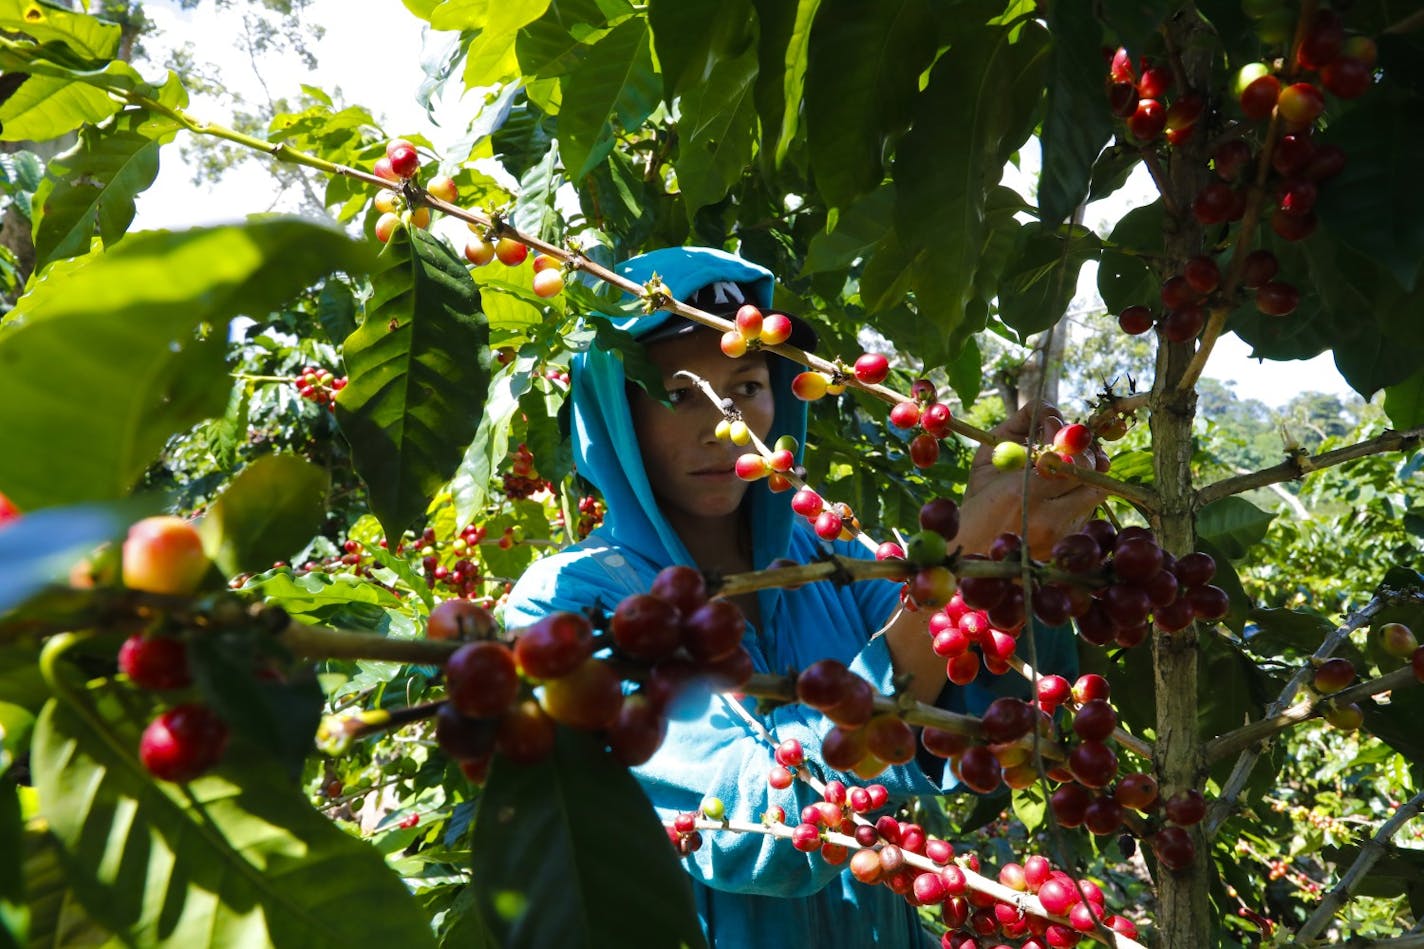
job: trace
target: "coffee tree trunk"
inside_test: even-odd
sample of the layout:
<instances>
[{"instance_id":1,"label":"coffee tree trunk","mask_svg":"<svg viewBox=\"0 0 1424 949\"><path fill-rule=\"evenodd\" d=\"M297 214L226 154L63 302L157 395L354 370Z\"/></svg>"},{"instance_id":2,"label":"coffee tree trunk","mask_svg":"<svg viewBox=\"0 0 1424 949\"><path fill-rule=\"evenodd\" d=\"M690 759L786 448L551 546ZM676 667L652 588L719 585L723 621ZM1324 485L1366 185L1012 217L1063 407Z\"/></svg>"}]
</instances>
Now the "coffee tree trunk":
<instances>
[{"instance_id":1,"label":"coffee tree trunk","mask_svg":"<svg viewBox=\"0 0 1424 949\"><path fill-rule=\"evenodd\" d=\"M1191 469L1193 424L1196 411L1195 386L1179 389L1196 344L1163 342L1158 348L1153 408L1150 417L1156 485L1161 501L1154 525L1160 545L1178 558L1194 549L1194 489ZM1195 624L1175 634L1159 633L1154 641L1154 656L1157 738L1154 764L1164 800L1187 788L1199 788L1204 769L1198 723L1199 636ZM1197 856L1189 870L1173 872L1160 867L1158 883L1160 945L1174 949L1211 945L1209 893L1211 869L1210 848L1199 827L1193 829ZM1192 197L1206 180L1204 145L1197 140L1190 149L1174 154L1163 178L1168 194L1163 197L1168 209L1165 245L1167 261L1182 261L1200 252L1202 231L1190 212ZM1201 25L1186 15L1174 18L1166 27L1169 49L1181 51L1182 77L1190 88L1208 88L1210 65L1203 45L1192 43L1192 32Z\"/></svg>"}]
</instances>

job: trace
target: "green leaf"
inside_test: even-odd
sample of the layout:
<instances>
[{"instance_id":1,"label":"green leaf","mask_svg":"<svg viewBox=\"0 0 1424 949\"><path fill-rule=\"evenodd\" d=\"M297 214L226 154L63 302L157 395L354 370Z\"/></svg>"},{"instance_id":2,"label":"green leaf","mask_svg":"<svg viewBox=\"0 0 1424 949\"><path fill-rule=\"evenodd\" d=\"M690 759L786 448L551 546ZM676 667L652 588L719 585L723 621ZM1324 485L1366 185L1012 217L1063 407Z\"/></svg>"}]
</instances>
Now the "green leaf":
<instances>
[{"instance_id":1,"label":"green leaf","mask_svg":"<svg viewBox=\"0 0 1424 949\"><path fill-rule=\"evenodd\" d=\"M1160 278L1154 275L1142 254L1159 254L1162 249L1164 215L1161 201L1154 202L1129 211L1118 221L1108 239L1100 260L1098 275L1098 289L1108 312L1115 314L1129 306L1139 304L1151 307L1160 299ZM1136 252L1126 253L1112 248Z\"/></svg>"},{"instance_id":2,"label":"green leaf","mask_svg":"<svg viewBox=\"0 0 1424 949\"><path fill-rule=\"evenodd\" d=\"M1170 5L1168 0L1104 0L1102 7L1102 18L1114 30L1133 53L1140 53L1147 44L1156 39L1159 31L1166 20ZM1237 0L1230 0L1231 7L1237 6Z\"/></svg>"},{"instance_id":3,"label":"green leaf","mask_svg":"<svg viewBox=\"0 0 1424 949\"><path fill-rule=\"evenodd\" d=\"M156 504L147 500L109 505L90 505L39 510L28 513L0 529L0 616L14 609L52 583L65 581L72 566L101 544L122 538L135 520L154 512Z\"/></svg>"},{"instance_id":4,"label":"green leaf","mask_svg":"<svg viewBox=\"0 0 1424 949\"><path fill-rule=\"evenodd\" d=\"M647 20L634 16L618 25L592 47L583 63L569 76L565 84L565 95L558 119L559 145L566 169L572 170L571 179L579 181L612 150L616 130L629 131L636 130L658 105L661 89L658 75L654 69Z\"/></svg>"},{"instance_id":5,"label":"green leaf","mask_svg":"<svg viewBox=\"0 0 1424 949\"><path fill-rule=\"evenodd\" d=\"M279 606L296 619L362 630L383 630L387 623L388 612L403 609L403 601L380 585L346 574L329 575L315 572L297 576L285 571L278 571L249 584L246 588L270 603Z\"/></svg>"},{"instance_id":6,"label":"green leaf","mask_svg":"<svg viewBox=\"0 0 1424 949\"><path fill-rule=\"evenodd\" d=\"M1276 514L1261 509L1240 497L1226 497L1203 508L1197 513L1196 525L1198 535L1220 548L1232 559L1242 559L1249 548L1263 539Z\"/></svg>"},{"instance_id":7,"label":"green leaf","mask_svg":"<svg viewBox=\"0 0 1424 949\"><path fill-rule=\"evenodd\" d=\"M1399 429L1414 428L1424 424L1424 369L1405 381L1385 389L1384 409L1393 425Z\"/></svg>"},{"instance_id":8,"label":"green leaf","mask_svg":"<svg viewBox=\"0 0 1424 949\"><path fill-rule=\"evenodd\" d=\"M827 230L816 233L810 240L801 275L839 270L849 267L856 260L867 256L881 240L890 226L895 199L895 187L893 182L887 182L863 196L838 214L833 227L827 221Z\"/></svg>"},{"instance_id":9,"label":"green leaf","mask_svg":"<svg viewBox=\"0 0 1424 949\"><path fill-rule=\"evenodd\" d=\"M122 944L108 931L97 925L78 902L69 884L65 867L60 862L59 848L51 833L30 831L25 834L22 850L29 928L29 947L63 947L67 949L116 948ZM0 946L5 946L3 929L0 929Z\"/></svg>"},{"instance_id":10,"label":"green leaf","mask_svg":"<svg viewBox=\"0 0 1424 949\"><path fill-rule=\"evenodd\" d=\"M299 455L277 454L261 457L248 464L213 502L199 525L209 555L227 575L260 571L278 560L287 560L308 544L325 519L330 474Z\"/></svg>"},{"instance_id":11,"label":"green leaf","mask_svg":"<svg viewBox=\"0 0 1424 949\"><path fill-rule=\"evenodd\" d=\"M1037 782L1025 788L1013 790L1011 794L1011 806L1014 814L1022 823L1026 832L1033 835L1043 824L1046 816L1046 806L1041 785Z\"/></svg>"},{"instance_id":12,"label":"green leaf","mask_svg":"<svg viewBox=\"0 0 1424 949\"><path fill-rule=\"evenodd\" d=\"M51 3L34 0L0 0L0 29L9 32L23 33L44 44L54 41L61 42L85 59L102 60L110 59L117 53L122 36L122 29L118 24L104 21Z\"/></svg>"},{"instance_id":13,"label":"green leaf","mask_svg":"<svg viewBox=\"0 0 1424 949\"><path fill-rule=\"evenodd\" d=\"M1291 652L1298 656L1312 654L1335 628L1333 623L1316 612L1304 610L1256 608L1250 611L1249 618L1256 628L1249 631L1246 642L1257 652L1284 656Z\"/></svg>"},{"instance_id":14,"label":"green leaf","mask_svg":"<svg viewBox=\"0 0 1424 949\"><path fill-rule=\"evenodd\" d=\"M22 509L121 497L129 492L171 436L225 410L231 384L224 367L227 321L242 312L260 317L333 270L361 271L367 265L369 250L333 228L294 218L265 218L240 225L132 234L110 251L52 266L19 301L0 329L0 425L9 443L44 449L0 452L0 488ZM76 399L68 387L56 384L55 366L84 381L85 399Z\"/></svg>"},{"instance_id":15,"label":"green leaf","mask_svg":"<svg viewBox=\"0 0 1424 949\"><path fill-rule=\"evenodd\" d=\"M1021 227L1015 254L999 284L999 314L1005 323L1024 336L1043 331L1056 324L1063 315L1076 292L1078 275L1084 261L1097 257L1100 243L1091 231L1078 227L1071 239L1065 239L1055 226L1049 228L1037 223Z\"/></svg>"},{"instance_id":16,"label":"green leaf","mask_svg":"<svg viewBox=\"0 0 1424 949\"><path fill-rule=\"evenodd\" d=\"M0 104L0 141L47 141L58 138L87 124L97 124L117 112L121 104L102 89L73 79L44 75L32 75L6 100Z\"/></svg>"},{"instance_id":17,"label":"green leaf","mask_svg":"<svg viewBox=\"0 0 1424 949\"><path fill-rule=\"evenodd\" d=\"M1091 170L1091 182L1087 200L1090 202L1099 200L1116 192L1126 183L1132 172L1142 160L1140 151L1127 147L1113 146L1100 153Z\"/></svg>"},{"instance_id":18,"label":"green leaf","mask_svg":"<svg viewBox=\"0 0 1424 949\"><path fill-rule=\"evenodd\" d=\"M187 639L188 657L194 680L207 704L238 734L267 752L295 784L299 780L323 713L323 695L309 664L281 678L258 676L258 670L283 667L284 656L278 655L270 639L249 629L209 630Z\"/></svg>"},{"instance_id":19,"label":"green leaf","mask_svg":"<svg viewBox=\"0 0 1424 949\"><path fill-rule=\"evenodd\" d=\"M1008 151L1022 144L1014 139L1024 123L1025 88L1041 94L1046 37L1041 28L1025 23L1017 32L999 26L982 27L962 39L962 55L943 56L931 70L929 82L917 100L914 125L901 142L894 166L897 191L895 218L900 240L909 256L926 255L916 287L930 298L921 308L935 313L937 322L949 320L951 326L964 319L987 229L986 208L991 188L997 184Z\"/></svg>"},{"instance_id":20,"label":"green leaf","mask_svg":"<svg viewBox=\"0 0 1424 949\"><path fill-rule=\"evenodd\" d=\"M555 753L538 765L520 766L498 758L479 801L472 846L474 885L482 915L504 947L695 946L705 945L693 902L689 879L679 866L660 823L633 776L603 750L601 740L561 728ZM521 827L521 833L510 836L508 827Z\"/></svg>"},{"instance_id":21,"label":"green leaf","mask_svg":"<svg viewBox=\"0 0 1424 949\"><path fill-rule=\"evenodd\" d=\"M19 706L36 713L48 699L50 694L38 670L38 647L29 641L19 644L0 643L0 695L4 695L6 702Z\"/></svg>"},{"instance_id":22,"label":"green leaf","mask_svg":"<svg viewBox=\"0 0 1424 949\"><path fill-rule=\"evenodd\" d=\"M562 75L572 70L582 58L591 43L602 36L611 20L625 16L632 10L625 0L553 0L542 16L520 30L516 40L516 55L523 75L544 78Z\"/></svg>"},{"instance_id":23,"label":"green leaf","mask_svg":"<svg viewBox=\"0 0 1424 949\"><path fill-rule=\"evenodd\" d=\"M857 0L822 0L811 27L806 69L804 110L811 164L817 186L830 207L843 207L880 184L884 176L882 153L885 138L909 125L921 73L935 56L937 28L926 0L881 0L872 4Z\"/></svg>"},{"instance_id":24,"label":"green leaf","mask_svg":"<svg viewBox=\"0 0 1424 949\"><path fill-rule=\"evenodd\" d=\"M317 317L328 341L337 346L357 328L355 299L350 287L344 282L337 279L330 279L324 283L317 299Z\"/></svg>"},{"instance_id":25,"label":"green leaf","mask_svg":"<svg viewBox=\"0 0 1424 949\"><path fill-rule=\"evenodd\" d=\"M680 134L676 163L677 178L689 220L703 207L720 201L740 178L751 159L757 120L753 95L757 64L754 47L749 45L739 57L718 59L708 74L682 94L678 127Z\"/></svg>"},{"instance_id":26,"label":"green leaf","mask_svg":"<svg viewBox=\"0 0 1424 949\"><path fill-rule=\"evenodd\" d=\"M1424 160L1424 103L1413 97L1400 102L1384 94L1364 98L1355 107L1331 123L1324 138L1347 149L1350 159L1341 173L1321 189L1317 209L1323 226L1333 237L1383 266L1406 291L1414 290L1424 252L1424 194L1417 186L1417 169Z\"/></svg>"},{"instance_id":27,"label":"green leaf","mask_svg":"<svg viewBox=\"0 0 1424 949\"><path fill-rule=\"evenodd\" d=\"M35 221L34 232L37 271L56 258L88 254L96 223L102 243L110 247L122 237L135 217L134 196L150 187L157 174L159 142L132 131L120 130L104 132L85 131L76 147L50 161L46 179L34 197L41 210Z\"/></svg>"},{"instance_id":28,"label":"green leaf","mask_svg":"<svg viewBox=\"0 0 1424 949\"><path fill-rule=\"evenodd\" d=\"M753 0L759 19L759 71L756 97L763 130L763 149L774 142L773 157L777 168L782 164L799 127L811 29L822 0L797 0L794 7L785 0Z\"/></svg>"},{"instance_id":29,"label":"green leaf","mask_svg":"<svg viewBox=\"0 0 1424 949\"><path fill-rule=\"evenodd\" d=\"M494 377L476 434L466 449L450 485L454 500L456 521L461 525L472 523L483 510L487 499L491 479L506 455L513 418L521 398L531 387L531 376L537 361L533 356L520 356L508 370Z\"/></svg>"},{"instance_id":30,"label":"green leaf","mask_svg":"<svg viewBox=\"0 0 1424 949\"><path fill-rule=\"evenodd\" d=\"M183 787L154 781L136 758L141 720L119 689L75 691L46 705L37 725L31 763L44 817L55 834L70 885L94 919L132 942L192 947L254 945L310 949L382 943L433 946L427 923L413 899L376 850L347 834L310 806L303 793L260 751L241 739L233 740L218 770Z\"/></svg>"},{"instance_id":31,"label":"green leaf","mask_svg":"<svg viewBox=\"0 0 1424 949\"><path fill-rule=\"evenodd\" d=\"M465 77L467 87L491 85L518 74L518 64L513 52L518 31L542 16L549 4L549 0L524 0L518 3L501 2L497 0L446 0L430 12L430 22L433 29L448 31L478 31L467 51Z\"/></svg>"},{"instance_id":32,"label":"green leaf","mask_svg":"<svg viewBox=\"0 0 1424 949\"><path fill-rule=\"evenodd\" d=\"M473 437L483 411L489 377L483 361L488 344L488 327L479 308L479 296L464 264L444 242L422 230L402 230L388 243L382 269L373 274L373 293L365 322L343 345L349 381L335 402L338 421L351 446L354 466L367 487L372 508L392 545L414 519L424 513L429 501L456 470L464 446Z\"/></svg>"},{"instance_id":33,"label":"green leaf","mask_svg":"<svg viewBox=\"0 0 1424 949\"><path fill-rule=\"evenodd\" d=\"M1102 29L1094 15L1061 3L1049 7L1048 25L1053 37L1048 69L1047 100L1042 133L1042 166L1038 194L1042 222L1053 225L1066 219L1088 194L1091 169L1104 146L1112 137L1112 117L1103 105Z\"/></svg>"},{"instance_id":34,"label":"green leaf","mask_svg":"<svg viewBox=\"0 0 1424 949\"><path fill-rule=\"evenodd\" d=\"M678 94L686 95L707 77L710 61L720 54L744 49L752 15L746 0L653 0L648 6L648 23L652 33L652 42L663 78L664 97L671 103Z\"/></svg>"},{"instance_id":35,"label":"green leaf","mask_svg":"<svg viewBox=\"0 0 1424 949\"><path fill-rule=\"evenodd\" d=\"M518 194L512 215L513 222L518 229L556 244L562 239L564 227L563 218L558 209L556 197L559 188L565 181L558 169L558 146L552 143L543 157L520 177Z\"/></svg>"}]
</instances>

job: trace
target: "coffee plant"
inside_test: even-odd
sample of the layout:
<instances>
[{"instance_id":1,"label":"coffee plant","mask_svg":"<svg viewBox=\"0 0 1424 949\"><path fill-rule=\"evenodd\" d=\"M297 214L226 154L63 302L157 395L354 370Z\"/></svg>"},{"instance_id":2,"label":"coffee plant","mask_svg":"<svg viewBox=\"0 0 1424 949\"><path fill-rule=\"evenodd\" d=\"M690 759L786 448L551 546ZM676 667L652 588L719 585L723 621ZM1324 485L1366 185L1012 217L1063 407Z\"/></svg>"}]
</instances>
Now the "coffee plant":
<instances>
[{"instance_id":1,"label":"coffee plant","mask_svg":"<svg viewBox=\"0 0 1424 949\"><path fill-rule=\"evenodd\" d=\"M680 0L510 3L410 0L379 15L414 17L457 40L410 78L413 107L442 86L485 97L476 121L442 147L320 92L256 137L190 112L184 75L145 75L121 57L122 27L90 13L20 0L0 4L0 140L72 143L46 163L29 150L5 164L8 212L26 221L28 249L0 265L13 297L0 336L0 945L702 945L683 860L721 835L761 835L904 897L943 947L1418 945L1424 902L1419 828L1424 607L1420 427L1424 422L1424 208L1414 176L1424 156L1424 5L1380 0L1031 3L1020 0ZM717 433L742 450L735 473L777 492L820 538L862 543L875 559L824 559L720 577L671 566L644 592L510 629L500 606L534 559L589 535L606 508L579 480L560 419L574 353L610 349L651 393L663 388L641 347L608 318L662 310L714 327L729 358L764 349L804 364L792 388L812 411L807 439L760 439L731 407ZM973 715L881 692L832 658L792 670L756 670L733 597L770 587L874 578L900 581L954 684L999 677L1002 696ZM1225 477L1197 409L1198 380L1223 332L1275 361L1329 354L1356 392L1382 396L1386 421L1308 452L1287 436L1273 465ZM992 436L978 339L1061 333L1081 269L1091 262L1109 318L1153 352L1132 380L1109 380L1042 440ZM256 215L238 224L135 232L134 207L180 140L214 139L320 177L327 218ZM765 745L764 779L775 803L753 821L710 794L694 812L655 814L630 770L656 755L670 717L722 691L757 700L725 703ZM778 275L777 304L819 330L815 354L791 345L791 321L749 305L724 319L611 269L639 251L685 243L729 248ZM1025 479L1078 479L1106 495L1098 516L1046 546L1017 518L984 552L961 550L956 495L978 450L983 464ZM967 792L942 799L893 800L877 776L918 756L943 759ZM798 702L835 723L818 748L770 734L757 711ZM1099 234L1081 224L1086 204L1111 197L1141 168L1156 192ZM1039 674L1033 629L1073 626L1081 676ZM1002 169L1036 149L1043 161L1032 201L1001 183ZM1302 481L1294 506L1269 511L1243 494Z\"/></svg>"}]
</instances>

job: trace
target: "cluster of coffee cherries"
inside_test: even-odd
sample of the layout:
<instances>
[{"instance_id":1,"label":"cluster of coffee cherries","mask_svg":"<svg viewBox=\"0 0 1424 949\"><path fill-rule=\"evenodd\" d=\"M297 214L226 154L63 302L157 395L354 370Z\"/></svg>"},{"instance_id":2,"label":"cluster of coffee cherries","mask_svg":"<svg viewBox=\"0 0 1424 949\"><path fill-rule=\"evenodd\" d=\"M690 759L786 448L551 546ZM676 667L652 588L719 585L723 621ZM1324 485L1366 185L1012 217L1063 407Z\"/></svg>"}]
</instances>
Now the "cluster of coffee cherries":
<instances>
[{"instance_id":1,"label":"cluster of coffee cherries","mask_svg":"<svg viewBox=\"0 0 1424 949\"><path fill-rule=\"evenodd\" d=\"M1047 914L1067 920L1066 924L1032 914L1025 914L1017 905L971 890L946 902L940 918L949 928L940 941L943 949L977 949L982 945L1002 946L1002 939L1021 939L1019 949L1056 949L1078 945L1086 934L1094 931L1100 924L1129 939L1138 939L1138 928L1129 918L1107 912L1105 895L1097 885L1086 879L1076 879L1054 866L1047 858L1036 854L1028 856L1022 864L1006 863L998 870L998 882L1013 890L1034 895ZM950 888L956 888L964 871L955 872L953 863L938 872Z\"/></svg>"},{"instance_id":2,"label":"cluster of coffee cherries","mask_svg":"<svg viewBox=\"0 0 1424 949\"><path fill-rule=\"evenodd\" d=\"M303 368L295 383L299 397L334 410L334 403L336 396L348 383L348 377L335 377L331 371L313 366L308 366Z\"/></svg>"},{"instance_id":3,"label":"cluster of coffee cherries","mask_svg":"<svg viewBox=\"0 0 1424 949\"><path fill-rule=\"evenodd\" d=\"M1074 464L1094 445L1095 431L1083 423L1070 423L1058 429L1050 445L1043 446L1032 455L1037 474L1052 479L1069 477L1048 467L1048 457L1054 457L1066 464ZM1022 469L1029 462L1030 452L1027 446L1021 442L1004 441L996 444L992 450L991 461L995 468L1006 471ZM1116 417L1105 417L1104 422L1111 423ZM1116 434L1110 430L1105 434Z\"/></svg>"},{"instance_id":4,"label":"cluster of coffee cherries","mask_svg":"<svg viewBox=\"0 0 1424 949\"><path fill-rule=\"evenodd\" d=\"M948 405L937 400L937 390L930 380L921 378L914 381L911 387L911 398L900 402L891 408L889 418L892 425L902 431L919 431L910 440L908 450L912 462L917 468L928 469L939 459L940 440L950 435L952 414Z\"/></svg>"},{"instance_id":5,"label":"cluster of coffee cherries","mask_svg":"<svg viewBox=\"0 0 1424 949\"><path fill-rule=\"evenodd\" d=\"M465 258L476 267L484 266L495 260L509 267L519 267L529 256L529 248L523 243L511 237L496 235L489 227L471 222L468 226L472 233L464 249ZM532 289L537 296L547 298L555 296L563 290L565 284L564 263L557 258L546 254L534 255L533 266Z\"/></svg>"},{"instance_id":6,"label":"cluster of coffee cherries","mask_svg":"<svg viewBox=\"0 0 1424 949\"><path fill-rule=\"evenodd\" d=\"M161 516L142 519L131 527L122 548L122 575L124 584L131 589L169 595L193 593L210 566L198 532L191 522L177 517ZM138 748L139 759L152 776L174 782L189 782L217 764L226 749L230 730L216 712L200 702L185 702L164 710L144 728ZM124 641L118 653L118 669L136 688L166 692L188 688L193 683L185 642L178 636L160 630L134 634Z\"/></svg>"},{"instance_id":7,"label":"cluster of coffee cherries","mask_svg":"<svg viewBox=\"0 0 1424 949\"><path fill-rule=\"evenodd\" d=\"M1120 48L1108 52L1110 65L1106 88L1110 109L1115 116L1124 120L1133 138L1144 145L1154 142L1163 134L1170 145L1180 145L1191 138L1205 105L1203 97L1190 91L1178 96L1168 106L1167 97L1174 85L1172 72L1164 65L1155 65L1144 59L1141 63L1141 76L1136 75L1128 50Z\"/></svg>"},{"instance_id":8,"label":"cluster of coffee cherries","mask_svg":"<svg viewBox=\"0 0 1424 949\"><path fill-rule=\"evenodd\" d=\"M393 233L401 226L428 228L431 222L431 210L427 205L411 203L402 189L384 189L377 194L373 203L380 215L374 227L375 236L383 243L388 242ZM373 164L373 172L379 177L392 182L405 182L413 180L419 173L421 163L419 154L412 143L403 139L393 139L386 145L386 153ZM426 192L431 196L453 204L458 198L458 188L449 176L441 174L432 177L425 185Z\"/></svg>"},{"instance_id":9,"label":"cluster of coffee cherries","mask_svg":"<svg viewBox=\"0 0 1424 949\"><path fill-rule=\"evenodd\" d=\"M790 337L793 327L789 318L783 314L777 313L763 315L759 308L751 304L746 304L739 308L734 317L734 327L723 334L720 341L720 348L725 355L731 358L739 358L749 351L755 351L764 346L774 346L782 344Z\"/></svg>"},{"instance_id":10,"label":"cluster of coffee cherries","mask_svg":"<svg viewBox=\"0 0 1424 949\"><path fill-rule=\"evenodd\" d=\"M576 532L579 539L584 539L601 524L606 513L606 507L600 500L590 494L581 498L578 503L578 520L576 524ZM564 521L563 512L556 513L550 524L556 529L562 528Z\"/></svg>"},{"instance_id":11,"label":"cluster of coffee cherries","mask_svg":"<svg viewBox=\"0 0 1424 949\"><path fill-rule=\"evenodd\" d=\"M461 646L445 663L447 699L436 717L436 737L443 750L458 760L470 780L482 781L494 753L517 763L539 762L552 751L557 725L602 734L615 758L629 767L648 761L664 738L669 707L699 679L715 689L735 688L746 682L753 672L751 658L741 643L746 624L739 608L726 598L709 598L702 575L691 567L675 566L660 571L648 593L626 597L607 620L606 635L597 636L589 617L569 612L550 614L519 633L512 646L491 636L492 626L474 603L450 599L440 608L471 613L475 620L454 622L456 629L470 629L479 637ZM621 677L613 664L594 654L609 648L614 659L647 667L639 689L625 696Z\"/></svg>"},{"instance_id":12,"label":"cluster of coffee cherries","mask_svg":"<svg viewBox=\"0 0 1424 949\"><path fill-rule=\"evenodd\" d=\"M766 478L771 491L779 493L794 488L794 483L788 476L795 470L795 452L799 446L794 436L784 435L778 438L767 455L755 451L742 454L734 464L735 473L740 479L752 482ZM716 427L715 434L736 444L746 444L750 439L750 432L743 421L723 419Z\"/></svg>"},{"instance_id":13,"label":"cluster of coffee cherries","mask_svg":"<svg viewBox=\"0 0 1424 949\"><path fill-rule=\"evenodd\" d=\"M1158 546L1150 529L1130 525L1119 531L1105 520L1092 520L1079 531L1061 538L1052 548L1050 565L1074 579L1039 582L1031 596L1035 616L1046 625L1059 625L1074 618L1081 638L1094 645L1116 644L1127 649L1146 640L1153 623L1164 632L1177 632L1196 620L1214 622L1224 617L1230 608L1226 592L1212 583L1216 562L1206 553L1195 552L1177 559ZM1025 620L1023 587L1013 578L963 576L958 579L960 596L967 608L984 612L992 628L1009 631L1020 629ZM994 540L987 558L998 561L1013 561L1023 557L1023 545L1018 535L1007 533ZM966 555L965 561L984 559L984 555Z\"/></svg>"},{"instance_id":14,"label":"cluster of coffee cherries","mask_svg":"<svg viewBox=\"0 0 1424 949\"><path fill-rule=\"evenodd\" d=\"M1416 636L1408 626L1397 622L1381 624L1375 634L1382 652L1392 657L1409 660L1415 678L1424 683L1424 647L1420 647ZM1323 696L1334 694L1351 685L1358 675L1353 662L1340 656L1312 662L1315 666L1311 683L1314 691ZM1321 715L1332 726L1345 731L1357 730L1364 722L1363 710L1356 702L1342 705L1332 702L1321 706Z\"/></svg>"},{"instance_id":15,"label":"cluster of coffee cherries","mask_svg":"<svg viewBox=\"0 0 1424 949\"><path fill-rule=\"evenodd\" d=\"M503 476L503 487L506 497L512 501L526 498L548 487L548 483L539 476L535 466L533 453L521 442L511 457L510 472Z\"/></svg>"},{"instance_id":16,"label":"cluster of coffee cherries","mask_svg":"<svg viewBox=\"0 0 1424 949\"><path fill-rule=\"evenodd\" d=\"M804 401L814 401L828 395L837 396L845 391L848 380L853 376L856 380L865 385L879 384L887 377L889 370L888 358L880 353L864 353L849 369L838 360L835 369L830 374L817 370L802 372L792 380L792 391L795 396Z\"/></svg>"},{"instance_id":17,"label":"cluster of coffee cherries","mask_svg":"<svg viewBox=\"0 0 1424 949\"><path fill-rule=\"evenodd\" d=\"M843 502L827 502L813 489L804 486L793 495L790 502L793 511L806 520L818 537L826 541L851 540L859 527L859 523L851 506ZM879 559L891 556L904 556L896 544L895 549Z\"/></svg>"}]
</instances>

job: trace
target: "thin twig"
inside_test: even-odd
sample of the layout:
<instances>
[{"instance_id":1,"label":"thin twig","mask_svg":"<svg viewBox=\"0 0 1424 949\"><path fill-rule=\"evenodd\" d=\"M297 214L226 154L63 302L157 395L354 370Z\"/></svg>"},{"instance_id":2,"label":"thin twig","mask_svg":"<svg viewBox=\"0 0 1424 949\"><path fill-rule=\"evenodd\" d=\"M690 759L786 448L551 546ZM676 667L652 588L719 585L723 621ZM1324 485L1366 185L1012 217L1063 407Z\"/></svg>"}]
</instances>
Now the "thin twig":
<instances>
[{"instance_id":1,"label":"thin twig","mask_svg":"<svg viewBox=\"0 0 1424 949\"><path fill-rule=\"evenodd\" d=\"M1202 507L1216 500L1273 484L1298 479L1309 473L1380 453L1411 450L1419 446L1424 437L1424 427L1417 427L1403 432L1391 430L1371 439L1356 444L1310 456L1296 455L1277 465L1251 473L1221 480L1204 487L1197 492L1196 507Z\"/></svg>"},{"instance_id":2,"label":"thin twig","mask_svg":"<svg viewBox=\"0 0 1424 949\"><path fill-rule=\"evenodd\" d=\"M1314 662L1329 658L1354 630L1368 625L1377 613L1395 599L1391 597L1377 596L1362 608L1347 616L1342 624L1326 636L1311 658L1297 670L1276 700L1268 707L1262 720L1270 720L1284 712L1314 672ZM1269 741L1261 740L1259 744L1249 743L1241 747L1241 754L1217 798L1210 807L1205 823L1205 833L1208 838L1212 837L1235 807L1237 798L1245 786L1251 772L1260 757L1268 749ZM1209 755L1215 742L1209 743L1206 750ZM1261 738L1269 738L1269 733Z\"/></svg>"},{"instance_id":3,"label":"thin twig","mask_svg":"<svg viewBox=\"0 0 1424 949\"><path fill-rule=\"evenodd\" d=\"M1329 707L1344 708L1359 700L1399 688L1419 684L1410 665L1401 668L1334 693L1307 699L1293 705L1276 715L1264 718L1223 735L1209 743L1205 750L1206 760L1213 761L1234 754L1272 735L1325 712Z\"/></svg>"},{"instance_id":4,"label":"thin twig","mask_svg":"<svg viewBox=\"0 0 1424 949\"><path fill-rule=\"evenodd\" d=\"M1020 911L1065 925L1072 926L1066 918L1053 915L1046 911L1036 896L1024 891L1015 890L995 880L977 873L965 866L958 865L965 877L968 889L985 894L998 901L1017 907ZM694 823L698 831L715 831L759 834L790 840L795 830L791 825L778 823L763 824L731 819L716 821L699 816ZM1116 932L1109 932L1111 942L1096 933L1084 934L1117 949L1145 949L1140 943ZM906 850L903 854L904 864L923 871L936 872L944 868L926 857ZM864 848L852 837L833 831L822 831L822 841L843 846L851 853ZM672 827L672 821L665 821L665 826Z\"/></svg>"},{"instance_id":5,"label":"thin twig","mask_svg":"<svg viewBox=\"0 0 1424 949\"><path fill-rule=\"evenodd\" d=\"M1417 815L1424 804L1424 791L1421 791L1399 808L1396 812L1361 849L1355 861L1297 931L1296 940L1303 943L1312 941L1324 928L1361 882L1372 867L1387 851L1389 841L1411 820Z\"/></svg>"}]
</instances>

